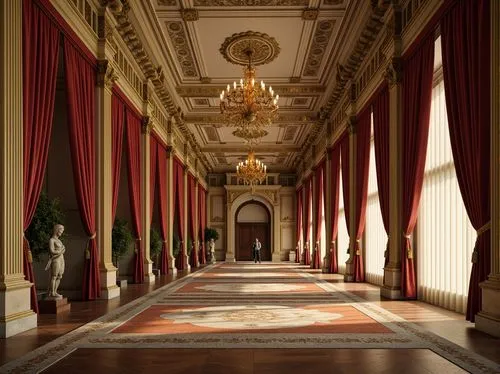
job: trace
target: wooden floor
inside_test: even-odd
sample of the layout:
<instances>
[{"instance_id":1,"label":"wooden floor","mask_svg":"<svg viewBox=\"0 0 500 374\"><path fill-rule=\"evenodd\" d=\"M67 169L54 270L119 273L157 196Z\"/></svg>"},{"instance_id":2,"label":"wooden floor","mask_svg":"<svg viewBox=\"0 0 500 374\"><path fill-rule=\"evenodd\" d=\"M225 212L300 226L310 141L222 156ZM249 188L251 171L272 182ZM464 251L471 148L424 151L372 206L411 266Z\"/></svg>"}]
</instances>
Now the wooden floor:
<instances>
[{"instance_id":1,"label":"wooden floor","mask_svg":"<svg viewBox=\"0 0 500 374\"><path fill-rule=\"evenodd\" d=\"M139 349L78 349L44 372L51 373L124 373L161 372L168 370L169 374L184 373L290 373L406 373L462 373L462 370L431 351L424 349L167 349ZM341 275L321 274L314 272L316 276L342 286L347 290L437 334L463 347L500 364L500 340L475 330L473 324L465 321L464 316L417 301L393 301L381 299L378 287L367 284L343 283ZM61 316L39 315L39 327L7 339L0 340L0 366L27 353L76 328L105 314L112 310L177 279L183 277L186 273L179 273L176 277L162 276L152 285L130 285L121 292L119 299L88 302L73 301L70 312Z\"/></svg>"}]
</instances>

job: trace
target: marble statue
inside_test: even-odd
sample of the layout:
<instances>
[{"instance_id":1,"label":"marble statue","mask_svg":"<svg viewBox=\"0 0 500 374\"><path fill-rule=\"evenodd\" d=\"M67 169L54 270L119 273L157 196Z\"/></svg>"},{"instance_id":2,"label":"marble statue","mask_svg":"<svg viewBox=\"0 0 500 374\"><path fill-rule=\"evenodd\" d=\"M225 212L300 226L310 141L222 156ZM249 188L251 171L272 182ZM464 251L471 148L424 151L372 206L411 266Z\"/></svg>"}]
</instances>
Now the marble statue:
<instances>
[{"instance_id":1,"label":"marble statue","mask_svg":"<svg viewBox=\"0 0 500 374\"><path fill-rule=\"evenodd\" d=\"M45 269L50 271L50 277L48 291L48 299L62 299L62 295L57 292L61 280L64 273L65 265L64 259L65 247L59 238L64 233L64 226L60 224L56 224L54 227L53 234L49 241L49 259Z\"/></svg>"},{"instance_id":2,"label":"marble statue","mask_svg":"<svg viewBox=\"0 0 500 374\"><path fill-rule=\"evenodd\" d=\"M209 242L209 246L211 258L211 263L214 264L216 263L215 252L215 242L213 238L211 238Z\"/></svg>"}]
</instances>

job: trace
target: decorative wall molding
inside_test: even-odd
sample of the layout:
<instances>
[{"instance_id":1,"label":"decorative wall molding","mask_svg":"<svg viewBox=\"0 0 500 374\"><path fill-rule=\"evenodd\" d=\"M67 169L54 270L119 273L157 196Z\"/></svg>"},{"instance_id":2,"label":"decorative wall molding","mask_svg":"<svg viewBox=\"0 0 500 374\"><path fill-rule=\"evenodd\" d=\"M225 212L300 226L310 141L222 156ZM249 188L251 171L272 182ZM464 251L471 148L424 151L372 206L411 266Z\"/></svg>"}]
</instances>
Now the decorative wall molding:
<instances>
[{"instance_id":1,"label":"decorative wall molding","mask_svg":"<svg viewBox=\"0 0 500 374\"><path fill-rule=\"evenodd\" d=\"M302 19L308 21L313 21L317 19L319 14L319 9L317 8L308 8L304 10L302 14Z\"/></svg>"},{"instance_id":2,"label":"decorative wall molding","mask_svg":"<svg viewBox=\"0 0 500 374\"><path fill-rule=\"evenodd\" d=\"M295 96L301 95L306 96L318 96L326 92L326 87L319 85L309 85L291 86L289 85L285 86L278 84L272 86L276 92L280 92L280 97ZM207 86L205 82L201 85L196 85L192 84L188 85L176 86L176 92L182 97L218 97L220 94L220 85L214 86ZM296 78L300 81L299 77Z\"/></svg>"},{"instance_id":3,"label":"decorative wall molding","mask_svg":"<svg viewBox=\"0 0 500 374\"><path fill-rule=\"evenodd\" d=\"M191 22L199 20L199 17L198 10L197 10L193 8L184 8L186 9L181 9L181 15L183 20L187 22Z\"/></svg>"},{"instance_id":4,"label":"decorative wall molding","mask_svg":"<svg viewBox=\"0 0 500 374\"><path fill-rule=\"evenodd\" d=\"M262 6L279 6L283 7L298 6L304 7L309 5L309 0L194 0L194 6L199 7L238 7L247 6L251 7Z\"/></svg>"}]
</instances>

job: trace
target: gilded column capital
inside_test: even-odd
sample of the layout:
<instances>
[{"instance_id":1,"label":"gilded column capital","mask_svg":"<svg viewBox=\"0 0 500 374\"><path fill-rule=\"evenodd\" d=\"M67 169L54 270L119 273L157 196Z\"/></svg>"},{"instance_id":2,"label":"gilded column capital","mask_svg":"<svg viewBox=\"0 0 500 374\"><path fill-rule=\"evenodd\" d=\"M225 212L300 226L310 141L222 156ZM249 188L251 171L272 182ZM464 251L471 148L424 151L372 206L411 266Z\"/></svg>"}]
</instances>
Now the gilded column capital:
<instances>
[{"instance_id":1,"label":"gilded column capital","mask_svg":"<svg viewBox=\"0 0 500 374\"><path fill-rule=\"evenodd\" d=\"M123 4L121 0L99 0L101 7L105 8L109 8L112 13L115 14L122 12L123 8Z\"/></svg>"},{"instance_id":2,"label":"gilded column capital","mask_svg":"<svg viewBox=\"0 0 500 374\"><path fill-rule=\"evenodd\" d=\"M402 62L400 57L392 57L387 65L385 70L384 77L388 82L390 87L394 87L393 86L401 83L402 77Z\"/></svg>"},{"instance_id":3,"label":"gilded column capital","mask_svg":"<svg viewBox=\"0 0 500 374\"><path fill-rule=\"evenodd\" d=\"M357 130L357 117L352 115L348 117L347 124L347 128L349 135L353 135L356 134Z\"/></svg>"},{"instance_id":4,"label":"gilded column capital","mask_svg":"<svg viewBox=\"0 0 500 374\"><path fill-rule=\"evenodd\" d=\"M151 132L154 127L154 124L150 116L143 116L142 119L141 128L141 132L144 134L150 135Z\"/></svg>"},{"instance_id":5,"label":"gilded column capital","mask_svg":"<svg viewBox=\"0 0 500 374\"><path fill-rule=\"evenodd\" d=\"M111 89L117 80L118 76L115 71L113 66L109 62L108 60L98 60L97 65L97 85L98 87Z\"/></svg>"}]
</instances>

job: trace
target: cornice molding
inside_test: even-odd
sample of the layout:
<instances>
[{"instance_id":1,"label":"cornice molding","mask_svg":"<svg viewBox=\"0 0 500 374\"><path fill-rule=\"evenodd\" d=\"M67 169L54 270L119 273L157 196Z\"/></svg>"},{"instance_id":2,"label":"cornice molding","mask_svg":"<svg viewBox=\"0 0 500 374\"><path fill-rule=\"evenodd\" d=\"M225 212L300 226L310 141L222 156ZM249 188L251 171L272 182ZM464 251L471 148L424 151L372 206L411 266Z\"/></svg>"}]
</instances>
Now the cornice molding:
<instances>
[{"instance_id":1,"label":"cornice molding","mask_svg":"<svg viewBox=\"0 0 500 374\"><path fill-rule=\"evenodd\" d=\"M280 97L295 96L318 96L326 92L326 87L319 85L283 85L278 84L273 86L274 90L279 93ZM179 86L175 88L177 93L180 97L219 97L222 85L221 84L210 86L206 85L210 82L196 85L192 84ZM205 77L205 81L211 78ZM299 81L301 77L297 77Z\"/></svg>"},{"instance_id":2,"label":"cornice molding","mask_svg":"<svg viewBox=\"0 0 500 374\"><path fill-rule=\"evenodd\" d=\"M122 0L123 6L121 12L114 14L117 24L116 28L143 72L146 78L152 82L158 97L164 106L170 116L174 118L177 125L191 144L194 151L206 168L210 170L210 165L206 156L201 153L197 145L193 134L187 128L184 122L182 111L176 106L170 93L165 83L165 77L161 66L155 66L145 48L134 26L130 21L128 14L131 10L129 0Z\"/></svg>"}]
</instances>

